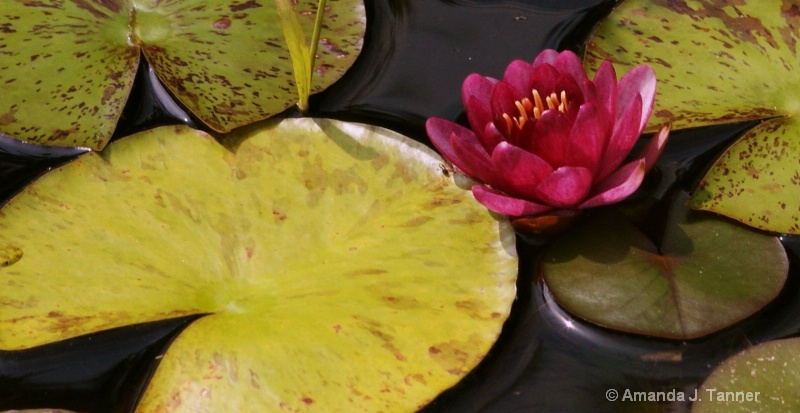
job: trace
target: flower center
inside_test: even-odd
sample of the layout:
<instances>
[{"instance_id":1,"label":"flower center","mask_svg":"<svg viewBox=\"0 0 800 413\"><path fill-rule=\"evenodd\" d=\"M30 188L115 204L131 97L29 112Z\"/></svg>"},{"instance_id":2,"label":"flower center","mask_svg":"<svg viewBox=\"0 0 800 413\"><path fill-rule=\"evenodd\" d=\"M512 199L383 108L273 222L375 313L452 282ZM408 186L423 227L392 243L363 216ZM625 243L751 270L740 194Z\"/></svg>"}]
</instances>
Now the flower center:
<instances>
[{"instance_id":1,"label":"flower center","mask_svg":"<svg viewBox=\"0 0 800 413\"><path fill-rule=\"evenodd\" d=\"M509 133L515 125L517 129L521 129L531 116L537 120L541 117L544 111L549 110L557 110L565 114L568 109L568 103L566 93L563 89L559 95L552 93L543 100L538 91L534 89L532 90L533 102L527 97L521 100L515 101L515 105L518 111L518 116L513 117L504 112L502 116L505 121Z\"/></svg>"}]
</instances>

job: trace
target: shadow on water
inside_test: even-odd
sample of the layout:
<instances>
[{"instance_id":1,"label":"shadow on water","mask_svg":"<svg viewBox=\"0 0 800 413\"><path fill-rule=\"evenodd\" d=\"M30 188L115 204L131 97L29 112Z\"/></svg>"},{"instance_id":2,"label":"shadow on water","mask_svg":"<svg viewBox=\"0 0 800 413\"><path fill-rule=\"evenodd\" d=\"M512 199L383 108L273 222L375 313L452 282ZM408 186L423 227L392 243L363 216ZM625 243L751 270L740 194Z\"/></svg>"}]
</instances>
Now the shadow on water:
<instances>
[{"instance_id":1,"label":"shadow on water","mask_svg":"<svg viewBox=\"0 0 800 413\"><path fill-rule=\"evenodd\" d=\"M618 389L692 392L721 360L744 348L762 341L800 335L800 279L798 275L799 237L787 237L783 240L791 256L791 272L785 289L771 305L740 324L706 338L688 341L659 340L609 331L574 318L556 306L536 272L539 248L519 241L520 269L517 301L499 339L486 359L456 386L422 409L423 413L688 411L689 403L611 403L604 400L607 389ZM499 78L508 62L514 59L531 60L542 48L578 49L596 21L610 10L615 2L604 0L406 0L384 1L367 1L368 30L363 53L341 81L312 99L310 116L329 117L384 126L426 143L424 120L431 116L463 120L460 90L462 80L472 71ZM0 353L0 410L16 408L59 407L86 412L129 412L168 344L195 318L183 318L121 328L22 351ZM711 160L751 123L674 133L655 171L649 175L638 196L663 199L676 190L692 188ZM154 126L179 123L200 125L158 85L147 65L143 65L115 136L119 137ZM12 143L4 152L0 143L0 199L5 199L37 176L77 155L69 152L44 153L27 147L19 154ZM298 115L291 108L283 116Z\"/></svg>"},{"instance_id":2,"label":"shadow on water","mask_svg":"<svg viewBox=\"0 0 800 413\"><path fill-rule=\"evenodd\" d=\"M199 316L190 316L114 329L25 350L0 352L0 410L11 409L56 407L81 412L125 413L131 410L169 344L175 336Z\"/></svg>"}]
</instances>

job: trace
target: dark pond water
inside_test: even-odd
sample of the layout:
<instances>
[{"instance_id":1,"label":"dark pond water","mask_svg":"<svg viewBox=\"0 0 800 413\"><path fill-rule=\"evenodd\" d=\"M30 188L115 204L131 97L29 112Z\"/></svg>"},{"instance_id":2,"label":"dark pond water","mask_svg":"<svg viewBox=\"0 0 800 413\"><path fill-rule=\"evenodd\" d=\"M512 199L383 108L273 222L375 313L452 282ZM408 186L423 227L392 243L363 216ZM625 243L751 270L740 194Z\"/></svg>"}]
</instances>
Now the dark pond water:
<instances>
[{"instance_id":1,"label":"dark pond water","mask_svg":"<svg viewBox=\"0 0 800 413\"><path fill-rule=\"evenodd\" d=\"M500 339L484 362L459 384L422 410L426 412L688 412L688 403L610 403L604 397L608 389L640 391L693 391L722 359L757 342L800 335L800 283L798 276L800 242L796 237L783 239L791 259L791 273L783 293L767 308L744 322L706 338L690 341L659 340L613 332L576 320L555 306L536 273L535 259L540 248L519 241L520 262L519 295ZM430 115L463 120L460 92L461 81L472 72L500 77L507 63L516 58L531 60L543 47L578 50L595 23L612 9L614 0L519 0L515 1L439 0L367 0L369 24L364 50L357 63L338 84L311 99L311 116L323 116L382 125L429 144L422 125ZM193 319L178 319L114 330L20 352L0 353L0 409L54 407L90 412L130 412L147 379L172 338ZM674 133L657 169L647 179L639 195L663 197L676 190L691 188L712 160L750 123ZM123 136L141 129L168 123L196 123L160 91L143 65L116 136ZM35 177L68 158L69 150L51 150L0 141L0 199L5 199ZM291 109L284 116L298 115Z\"/></svg>"}]
</instances>

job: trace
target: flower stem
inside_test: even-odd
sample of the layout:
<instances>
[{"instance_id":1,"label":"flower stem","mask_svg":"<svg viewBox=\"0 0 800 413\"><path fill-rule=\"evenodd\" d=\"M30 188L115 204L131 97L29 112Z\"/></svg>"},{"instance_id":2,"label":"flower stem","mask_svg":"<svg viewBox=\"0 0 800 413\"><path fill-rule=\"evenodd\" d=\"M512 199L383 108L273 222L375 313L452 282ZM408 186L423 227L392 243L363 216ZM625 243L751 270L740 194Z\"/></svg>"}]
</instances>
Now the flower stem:
<instances>
[{"instance_id":1,"label":"flower stem","mask_svg":"<svg viewBox=\"0 0 800 413\"><path fill-rule=\"evenodd\" d=\"M310 50L309 54L310 64L310 74L309 72L310 79L313 78L314 71L317 52L325 9L327 0L319 0L314 27L310 44ZM309 88L311 83L309 82Z\"/></svg>"}]
</instances>

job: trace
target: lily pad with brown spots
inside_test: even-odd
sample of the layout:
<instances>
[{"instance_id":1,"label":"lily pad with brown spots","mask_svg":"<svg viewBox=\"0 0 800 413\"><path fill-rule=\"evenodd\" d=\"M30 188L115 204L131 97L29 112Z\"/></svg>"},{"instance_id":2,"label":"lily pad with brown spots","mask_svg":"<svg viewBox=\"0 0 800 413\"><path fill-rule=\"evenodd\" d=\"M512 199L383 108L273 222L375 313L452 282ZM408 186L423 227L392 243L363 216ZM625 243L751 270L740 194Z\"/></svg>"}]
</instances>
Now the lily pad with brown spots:
<instances>
[{"instance_id":1,"label":"lily pad with brown spots","mask_svg":"<svg viewBox=\"0 0 800 413\"><path fill-rule=\"evenodd\" d=\"M800 400L797 390L800 385L800 377L797 373L800 369L800 339L792 338L763 343L747 349L720 363L697 391L698 400L692 404L692 413L747 413L754 412L791 413L800 411Z\"/></svg>"},{"instance_id":2,"label":"lily pad with brown spots","mask_svg":"<svg viewBox=\"0 0 800 413\"><path fill-rule=\"evenodd\" d=\"M800 180L800 143L800 128L794 117L800 107L800 63L798 45L800 38L800 7L797 3L783 0L703 0L697 1L625 0L597 28L587 45L585 60L586 66L595 68L606 58L625 71L645 62L654 67L658 80L658 91L650 129L669 121L677 129L751 120L772 119L753 129L731 148L709 171L690 201L691 207L720 213L757 228L782 233L800 233Z\"/></svg>"},{"instance_id":3,"label":"lily pad with brown spots","mask_svg":"<svg viewBox=\"0 0 800 413\"><path fill-rule=\"evenodd\" d=\"M163 83L185 106L212 129L222 132L266 118L298 102L298 98L287 43L278 20L274 0L198 0L184 1L82 0L54 1L10 0L3 2L0 32L0 131L19 140L57 146L84 146L101 150L109 140L129 94L141 53L146 57ZM328 2L311 90L314 94L336 81L353 62L360 52L365 26L365 13L361 0L333 0ZM317 1L301 0L294 6L304 30L310 36L314 22Z\"/></svg>"},{"instance_id":4,"label":"lily pad with brown spots","mask_svg":"<svg viewBox=\"0 0 800 413\"><path fill-rule=\"evenodd\" d=\"M688 195L682 194L673 201L662 239L654 241L618 212L602 211L557 240L544 254L542 267L543 277L555 300L569 312L593 323L609 328L637 334L674 339L690 339L705 336L730 326L754 314L774 299L782 289L788 273L788 258L777 237L761 234L709 214L689 210L684 205Z\"/></svg>"},{"instance_id":5,"label":"lily pad with brown spots","mask_svg":"<svg viewBox=\"0 0 800 413\"><path fill-rule=\"evenodd\" d=\"M15 262L0 268L0 350L24 349L106 329L191 314L206 314L184 330L170 346L137 408L137 412L252 411L415 411L461 378L481 360L499 334L514 298L517 263L513 230L506 220L497 220L441 170L442 159L429 148L382 128L307 118L275 121L231 133L222 144L188 127L163 127L113 142L101 153L88 153L38 179L0 210L0 244L5 257L17 257Z\"/></svg>"}]
</instances>

